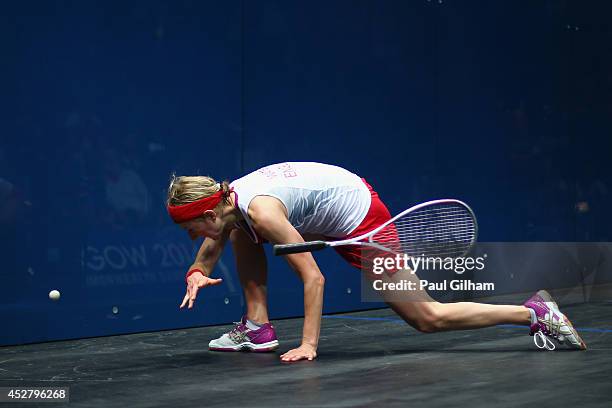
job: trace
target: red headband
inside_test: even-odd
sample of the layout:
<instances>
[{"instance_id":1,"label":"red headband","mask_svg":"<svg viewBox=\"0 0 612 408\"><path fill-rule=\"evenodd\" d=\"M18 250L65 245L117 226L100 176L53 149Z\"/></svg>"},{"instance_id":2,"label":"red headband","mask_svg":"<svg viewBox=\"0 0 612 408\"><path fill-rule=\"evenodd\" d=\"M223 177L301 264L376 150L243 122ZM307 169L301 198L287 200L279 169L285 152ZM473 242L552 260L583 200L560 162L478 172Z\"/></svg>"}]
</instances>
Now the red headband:
<instances>
[{"instance_id":1,"label":"red headband","mask_svg":"<svg viewBox=\"0 0 612 408\"><path fill-rule=\"evenodd\" d=\"M168 205L167 208L169 214L175 223L182 223L196 218L202 216L205 211L214 209L223 198L224 194L222 189L210 196L187 204L175 206Z\"/></svg>"}]
</instances>

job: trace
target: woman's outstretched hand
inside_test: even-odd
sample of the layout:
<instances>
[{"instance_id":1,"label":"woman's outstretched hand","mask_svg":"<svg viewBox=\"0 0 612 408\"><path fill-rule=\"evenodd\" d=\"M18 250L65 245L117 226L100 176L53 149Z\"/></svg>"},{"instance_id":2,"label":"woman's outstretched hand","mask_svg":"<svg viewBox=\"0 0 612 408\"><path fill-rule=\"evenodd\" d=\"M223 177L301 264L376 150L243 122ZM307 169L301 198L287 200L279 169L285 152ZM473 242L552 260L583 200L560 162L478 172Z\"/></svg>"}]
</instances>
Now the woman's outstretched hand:
<instances>
[{"instance_id":1,"label":"woman's outstretched hand","mask_svg":"<svg viewBox=\"0 0 612 408\"><path fill-rule=\"evenodd\" d=\"M218 279L206 277L200 272L193 272L187 279L187 288L185 296L179 308L183 308L188 304L188 309L192 309L197 296L199 289L208 286L217 285L222 283L222 279Z\"/></svg>"}]
</instances>

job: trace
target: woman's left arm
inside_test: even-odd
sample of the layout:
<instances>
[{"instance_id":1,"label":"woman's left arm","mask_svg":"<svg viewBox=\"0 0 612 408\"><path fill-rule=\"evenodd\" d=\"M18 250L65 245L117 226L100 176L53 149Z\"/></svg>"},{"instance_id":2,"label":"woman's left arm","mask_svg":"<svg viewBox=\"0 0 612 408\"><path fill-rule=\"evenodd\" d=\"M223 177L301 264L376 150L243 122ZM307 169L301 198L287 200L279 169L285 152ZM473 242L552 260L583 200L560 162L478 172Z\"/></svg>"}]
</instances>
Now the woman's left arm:
<instances>
[{"instance_id":1,"label":"woman's left arm","mask_svg":"<svg viewBox=\"0 0 612 408\"><path fill-rule=\"evenodd\" d=\"M304 321L302 343L300 347L290 350L280 357L284 361L313 360L317 355L317 350L320 331L324 288L325 280L311 253L299 253L285 256L286 260L302 281L304 285ZM278 199L268 196L258 196L249 204L249 216L253 222L254 229L262 236L272 243L295 243L304 242L303 238L288 220L283 204Z\"/></svg>"}]
</instances>

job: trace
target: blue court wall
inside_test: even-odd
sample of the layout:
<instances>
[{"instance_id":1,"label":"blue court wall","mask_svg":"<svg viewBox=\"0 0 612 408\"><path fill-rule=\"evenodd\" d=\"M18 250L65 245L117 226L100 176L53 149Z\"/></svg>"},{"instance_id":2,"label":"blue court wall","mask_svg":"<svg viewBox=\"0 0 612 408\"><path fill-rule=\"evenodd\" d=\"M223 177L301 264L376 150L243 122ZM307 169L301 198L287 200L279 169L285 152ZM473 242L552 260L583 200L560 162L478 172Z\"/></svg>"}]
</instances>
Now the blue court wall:
<instances>
[{"instance_id":1,"label":"blue court wall","mask_svg":"<svg viewBox=\"0 0 612 408\"><path fill-rule=\"evenodd\" d=\"M224 285L202 292L194 311L177 310L184 293L183 277L197 247L168 220L163 206L170 174L204 174L231 179L270 163L293 160L319 161L345 166L369 180L394 213L423 200L453 196L469 202L477 213L483 241L610 241L610 164L611 55L606 46L610 39L608 2L551 1L334 1L329 2L243 1L24 1L5 5L0 20L1 71L0 202L1 282L0 345L225 323L240 318L244 304L229 247L214 274L224 277ZM336 312L377 306L360 302L360 276L332 252L315 255L327 279L325 312ZM301 283L283 262L270 256L270 313L275 319L303 314ZM53 303L46 297L50 289L61 289L62 300Z\"/></svg>"}]
</instances>

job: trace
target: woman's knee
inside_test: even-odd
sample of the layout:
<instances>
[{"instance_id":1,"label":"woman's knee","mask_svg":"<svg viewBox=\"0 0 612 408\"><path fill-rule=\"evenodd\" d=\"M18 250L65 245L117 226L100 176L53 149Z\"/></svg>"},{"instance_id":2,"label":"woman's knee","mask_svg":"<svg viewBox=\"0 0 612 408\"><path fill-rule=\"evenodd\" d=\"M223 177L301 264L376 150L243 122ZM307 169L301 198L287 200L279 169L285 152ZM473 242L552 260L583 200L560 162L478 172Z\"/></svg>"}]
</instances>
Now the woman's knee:
<instances>
[{"instance_id":1,"label":"woman's knee","mask_svg":"<svg viewBox=\"0 0 612 408\"><path fill-rule=\"evenodd\" d=\"M254 243L246 233L240 229L235 229L230 234L230 240L235 257L239 260L246 260L249 262L265 262L265 253L262 244Z\"/></svg>"},{"instance_id":2,"label":"woman's knee","mask_svg":"<svg viewBox=\"0 0 612 408\"><path fill-rule=\"evenodd\" d=\"M238 228L231 231L229 237L231 242L233 246L240 245L248 244L249 238L247 234L241 229Z\"/></svg>"},{"instance_id":3,"label":"woman's knee","mask_svg":"<svg viewBox=\"0 0 612 408\"><path fill-rule=\"evenodd\" d=\"M431 302L411 302L410 307L393 307L394 310L408 323L417 330L423 333L432 333L442 331L445 329L444 307L441 303L433 301ZM410 314L402 313L406 310L410 310Z\"/></svg>"}]
</instances>

